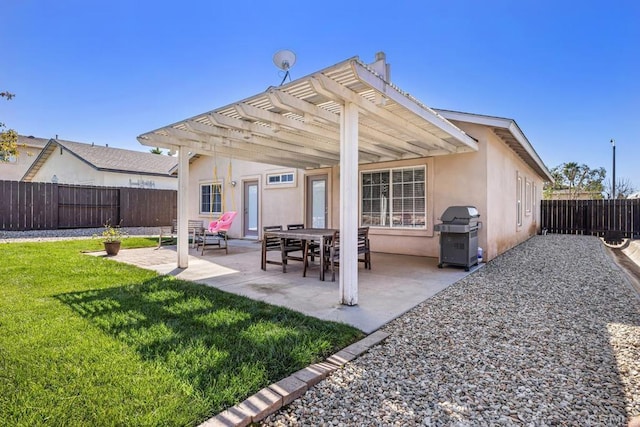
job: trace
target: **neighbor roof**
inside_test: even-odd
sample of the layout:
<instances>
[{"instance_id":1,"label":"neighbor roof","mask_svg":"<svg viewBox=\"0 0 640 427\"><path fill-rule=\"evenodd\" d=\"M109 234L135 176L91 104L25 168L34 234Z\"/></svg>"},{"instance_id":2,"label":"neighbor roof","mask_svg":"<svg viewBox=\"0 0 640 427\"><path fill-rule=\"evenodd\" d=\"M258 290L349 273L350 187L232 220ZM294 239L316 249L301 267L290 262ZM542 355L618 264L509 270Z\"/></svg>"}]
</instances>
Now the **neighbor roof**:
<instances>
[{"instance_id":1,"label":"neighbor roof","mask_svg":"<svg viewBox=\"0 0 640 427\"><path fill-rule=\"evenodd\" d=\"M48 138L41 138L30 136L18 135L18 145L21 146L32 147L41 149L46 145L49 140Z\"/></svg>"},{"instance_id":2,"label":"neighbor roof","mask_svg":"<svg viewBox=\"0 0 640 427\"><path fill-rule=\"evenodd\" d=\"M97 170L118 173L132 173L144 175L165 176L172 176L170 171L177 163L177 158L169 156L110 147L56 139L50 139L40 154L22 178L23 181L31 181L35 175L53 152L60 147Z\"/></svg>"}]
</instances>

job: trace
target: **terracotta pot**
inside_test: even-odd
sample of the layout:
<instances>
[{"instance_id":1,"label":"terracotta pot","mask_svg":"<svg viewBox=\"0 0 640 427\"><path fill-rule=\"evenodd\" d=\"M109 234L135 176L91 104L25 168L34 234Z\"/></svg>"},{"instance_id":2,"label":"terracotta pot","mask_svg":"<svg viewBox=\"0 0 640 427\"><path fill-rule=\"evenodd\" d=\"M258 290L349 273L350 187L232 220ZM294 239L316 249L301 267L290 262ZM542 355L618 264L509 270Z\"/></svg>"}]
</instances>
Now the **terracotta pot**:
<instances>
[{"instance_id":1,"label":"terracotta pot","mask_svg":"<svg viewBox=\"0 0 640 427\"><path fill-rule=\"evenodd\" d=\"M121 242L117 241L118 242L103 242L107 255L117 255L120 249Z\"/></svg>"}]
</instances>

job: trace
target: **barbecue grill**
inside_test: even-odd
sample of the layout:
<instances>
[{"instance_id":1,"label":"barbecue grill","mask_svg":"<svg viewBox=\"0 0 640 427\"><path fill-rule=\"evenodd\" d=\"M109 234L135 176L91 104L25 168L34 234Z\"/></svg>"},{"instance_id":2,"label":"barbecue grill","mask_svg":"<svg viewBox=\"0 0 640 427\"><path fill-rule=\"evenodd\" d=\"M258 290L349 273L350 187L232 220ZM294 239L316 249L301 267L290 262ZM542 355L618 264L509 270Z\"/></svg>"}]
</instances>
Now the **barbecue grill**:
<instances>
[{"instance_id":1,"label":"barbecue grill","mask_svg":"<svg viewBox=\"0 0 640 427\"><path fill-rule=\"evenodd\" d=\"M482 224L478 219L480 216L476 208L472 206L450 206L444 212L441 217L442 223L434 225L434 230L440 232L440 257L438 267L442 268L444 264L460 266L464 267L467 272L471 266L478 264L478 231Z\"/></svg>"}]
</instances>

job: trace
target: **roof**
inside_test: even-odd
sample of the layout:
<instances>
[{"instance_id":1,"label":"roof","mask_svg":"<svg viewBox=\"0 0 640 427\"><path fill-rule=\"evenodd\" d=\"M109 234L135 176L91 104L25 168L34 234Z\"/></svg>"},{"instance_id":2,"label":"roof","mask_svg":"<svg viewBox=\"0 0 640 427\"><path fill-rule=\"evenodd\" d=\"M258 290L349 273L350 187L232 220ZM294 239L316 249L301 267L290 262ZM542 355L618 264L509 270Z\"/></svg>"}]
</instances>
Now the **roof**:
<instances>
[{"instance_id":1,"label":"roof","mask_svg":"<svg viewBox=\"0 0 640 427\"><path fill-rule=\"evenodd\" d=\"M219 154L241 159L290 167L313 168L337 165L340 160L340 112L347 102L358 107L358 157L360 163L369 163L477 151L477 142L439 114L389 82L389 67L383 54L379 52L374 63L367 65L356 56L327 68L278 87L270 87L264 92L238 102L206 112L140 135L138 139L141 144L175 150L183 146L192 153L211 155Z\"/></svg>"},{"instance_id":2,"label":"roof","mask_svg":"<svg viewBox=\"0 0 640 427\"><path fill-rule=\"evenodd\" d=\"M42 151L22 178L23 181L31 181L35 175L53 152L60 147L97 170L118 173L132 173L144 175L165 176L172 176L170 171L177 163L177 158L169 156L111 147L56 139L50 139Z\"/></svg>"},{"instance_id":3,"label":"roof","mask_svg":"<svg viewBox=\"0 0 640 427\"><path fill-rule=\"evenodd\" d=\"M553 182L554 180L550 172L522 131L513 119L484 115L462 112L448 110L436 109L437 112L449 120L454 122L464 122L482 125L489 127L495 135L503 141L528 165L546 181Z\"/></svg>"},{"instance_id":4,"label":"roof","mask_svg":"<svg viewBox=\"0 0 640 427\"><path fill-rule=\"evenodd\" d=\"M46 145L49 140L48 138L41 138L30 136L18 135L18 145L23 146L42 149Z\"/></svg>"}]
</instances>

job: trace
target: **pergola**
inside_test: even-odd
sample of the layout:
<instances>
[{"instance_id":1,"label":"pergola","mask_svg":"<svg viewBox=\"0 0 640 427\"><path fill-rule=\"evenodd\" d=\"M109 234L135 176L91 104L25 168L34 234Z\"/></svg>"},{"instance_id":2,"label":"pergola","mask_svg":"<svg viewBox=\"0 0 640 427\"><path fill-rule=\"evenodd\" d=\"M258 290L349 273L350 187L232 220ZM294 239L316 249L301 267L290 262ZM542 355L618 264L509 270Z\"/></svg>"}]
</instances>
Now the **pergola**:
<instances>
[{"instance_id":1,"label":"pergola","mask_svg":"<svg viewBox=\"0 0 640 427\"><path fill-rule=\"evenodd\" d=\"M178 151L178 268L188 268L187 193L190 154L219 155L268 164L305 169L310 169L340 165L340 221L341 243L339 279L341 304L357 305L358 277L357 246L358 210L358 165L362 164L478 151L477 142L439 114L389 82L389 68L383 53L377 53L375 63L367 64L355 57L278 87L270 87L264 92L243 100L140 135L137 140L144 145Z\"/></svg>"}]
</instances>

